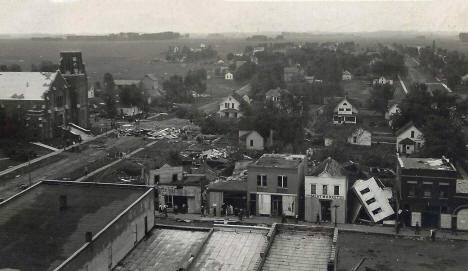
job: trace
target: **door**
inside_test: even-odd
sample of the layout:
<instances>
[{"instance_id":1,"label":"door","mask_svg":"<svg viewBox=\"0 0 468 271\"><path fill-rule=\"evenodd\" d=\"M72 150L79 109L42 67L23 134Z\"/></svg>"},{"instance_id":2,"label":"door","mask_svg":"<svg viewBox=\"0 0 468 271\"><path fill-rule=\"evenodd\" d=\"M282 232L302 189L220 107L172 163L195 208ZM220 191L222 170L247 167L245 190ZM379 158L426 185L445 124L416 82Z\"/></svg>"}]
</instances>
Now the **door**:
<instances>
[{"instance_id":1,"label":"door","mask_svg":"<svg viewBox=\"0 0 468 271\"><path fill-rule=\"evenodd\" d=\"M274 216L281 216L282 214L282 196L272 195L271 198L271 215Z\"/></svg>"},{"instance_id":2,"label":"door","mask_svg":"<svg viewBox=\"0 0 468 271\"><path fill-rule=\"evenodd\" d=\"M320 201L321 205L321 220L324 221L331 221L331 201L329 200L322 200Z\"/></svg>"}]
</instances>

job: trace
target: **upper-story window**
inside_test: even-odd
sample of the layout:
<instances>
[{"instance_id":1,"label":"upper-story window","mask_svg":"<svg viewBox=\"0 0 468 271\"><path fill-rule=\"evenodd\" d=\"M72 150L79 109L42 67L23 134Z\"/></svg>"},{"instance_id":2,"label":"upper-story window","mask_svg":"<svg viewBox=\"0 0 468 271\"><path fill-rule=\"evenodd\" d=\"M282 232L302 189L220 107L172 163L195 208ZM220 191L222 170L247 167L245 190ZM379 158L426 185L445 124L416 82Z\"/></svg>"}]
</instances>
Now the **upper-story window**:
<instances>
[{"instance_id":1,"label":"upper-story window","mask_svg":"<svg viewBox=\"0 0 468 271\"><path fill-rule=\"evenodd\" d=\"M267 176L265 175L257 175L257 186L267 186Z\"/></svg>"},{"instance_id":2,"label":"upper-story window","mask_svg":"<svg viewBox=\"0 0 468 271\"><path fill-rule=\"evenodd\" d=\"M316 184L311 184L311 194L316 194L317 193L316 188Z\"/></svg>"},{"instance_id":3,"label":"upper-story window","mask_svg":"<svg viewBox=\"0 0 468 271\"><path fill-rule=\"evenodd\" d=\"M335 185L334 188L334 195L339 195L340 193L340 187L337 185Z\"/></svg>"},{"instance_id":4,"label":"upper-story window","mask_svg":"<svg viewBox=\"0 0 468 271\"><path fill-rule=\"evenodd\" d=\"M415 134L415 132L413 131L411 131L411 138L414 138Z\"/></svg>"},{"instance_id":5,"label":"upper-story window","mask_svg":"<svg viewBox=\"0 0 468 271\"><path fill-rule=\"evenodd\" d=\"M328 193L328 185L323 185L322 188L322 195L327 195Z\"/></svg>"},{"instance_id":6,"label":"upper-story window","mask_svg":"<svg viewBox=\"0 0 468 271\"><path fill-rule=\"evenodd\" d=\"M288 186L287 181L287 176L279 175L277 181L278 179L278 187L285 188L289 187Z\"/></svg>"}]
</instances>

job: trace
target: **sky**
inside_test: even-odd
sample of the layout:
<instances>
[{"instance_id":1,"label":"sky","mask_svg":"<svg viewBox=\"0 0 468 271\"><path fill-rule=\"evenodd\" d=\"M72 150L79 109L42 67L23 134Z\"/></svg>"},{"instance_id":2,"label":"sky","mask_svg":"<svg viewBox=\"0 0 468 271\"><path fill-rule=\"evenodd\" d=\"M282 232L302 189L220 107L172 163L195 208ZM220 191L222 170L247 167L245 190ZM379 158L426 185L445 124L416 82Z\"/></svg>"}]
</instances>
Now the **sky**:
<instances>
[{"instance_id":1,"label":"sky","mask_svg":"<svg viewBox=\"0 0 468 271\"><path fill-rule=\"evenodd\" d=\"M393 0L360 1L355 0L219 0L0 0L0 34L15 34L40 33L59 34L137 32L150 32L173 31L182 33L271 32L354 32L393 31L424 31L437 32L441 31L468 32L468 0L415 0L411 1Z\"/></svg>"}]
</instances>

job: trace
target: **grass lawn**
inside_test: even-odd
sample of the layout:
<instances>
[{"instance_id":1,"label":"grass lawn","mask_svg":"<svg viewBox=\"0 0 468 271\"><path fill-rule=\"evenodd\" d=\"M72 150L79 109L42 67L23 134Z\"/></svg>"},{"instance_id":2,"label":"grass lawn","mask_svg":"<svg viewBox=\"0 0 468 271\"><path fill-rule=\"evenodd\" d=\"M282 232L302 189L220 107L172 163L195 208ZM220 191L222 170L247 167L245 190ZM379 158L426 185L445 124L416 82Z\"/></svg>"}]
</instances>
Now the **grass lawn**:
<instances>
[{"instance_id":1,"label":"grass lawn","mask_svg":"<svg viewBox=\"0 0 468 271\"><path fill-rule=\"evenodd\" d=\"M370 91L369 93L370 88L367 84L369 82L365 79L354 79L352 80L346 81L342 81L343 88L348 97L359 101L360 103L360 107L366 106L367 102L370 97Z\"/></svg>"},{"instance_id":2,"label":"grass lawn","mask_svg":"<svg viewBox=\"0 0 468 271\"><path fill-rule=\"evenodd\" d=\"M368 270L389 271L450 271L462 271L467 270L468 262L467 252L468 250L468 242L464 241L446 241L440 240L433 242L426 240L418 240L394 238L390 236L360 233L340 232L338 240L338 271L346 271L357 265L361 258L367 258L358 270Z\"/></svg>"}]
</instances>

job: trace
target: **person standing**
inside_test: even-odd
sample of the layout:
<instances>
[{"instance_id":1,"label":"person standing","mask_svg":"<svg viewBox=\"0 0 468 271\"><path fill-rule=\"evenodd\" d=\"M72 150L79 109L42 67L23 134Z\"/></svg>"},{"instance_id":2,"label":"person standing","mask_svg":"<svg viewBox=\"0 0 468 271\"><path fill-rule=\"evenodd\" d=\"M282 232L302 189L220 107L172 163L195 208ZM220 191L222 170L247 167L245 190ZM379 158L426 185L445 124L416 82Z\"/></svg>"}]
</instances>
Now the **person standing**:
<instances>
[{"instance_id":1,"label":"person standing","mask_svg":"<svg viewBox=\"0 0 468 271\"><path fill-rule=\"evenodd\" d=\"M415 230L415 234L418 235L420 234L420 227L419 222L416 222Z\"/></svg>"}]
</instances>

